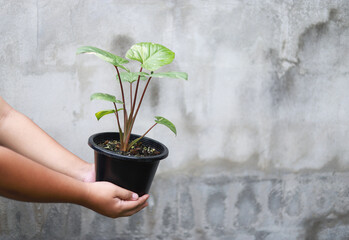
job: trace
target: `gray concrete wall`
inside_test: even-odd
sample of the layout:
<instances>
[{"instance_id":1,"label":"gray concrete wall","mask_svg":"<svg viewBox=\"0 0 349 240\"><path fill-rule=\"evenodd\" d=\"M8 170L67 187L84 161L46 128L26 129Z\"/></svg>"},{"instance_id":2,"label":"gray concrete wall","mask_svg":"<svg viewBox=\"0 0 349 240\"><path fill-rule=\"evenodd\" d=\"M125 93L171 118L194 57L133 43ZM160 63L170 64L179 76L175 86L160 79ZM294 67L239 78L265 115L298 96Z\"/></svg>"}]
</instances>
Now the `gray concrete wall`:
<instances>
[{"instance_id":1,"label":"gray concrete wall","mask_svg":"<svg viewBox=\"0 0 349 240\"><path fill-rule=\"evenodd\" d=\"M108 105L88 101L92 92L118 92L112 67L92 56L75 56L76 48L83 45L93 45L123 55L132 44L143 41L151 41L163 44L176 52L176 59L169 69L189 72L190 82L164 79L153 81L143 107L142 118L135 128L135 133L142 133L151 124L153 115L163 115L175 122L178 129L177 138L160 126L148 135L163 142L170 148L170 156L161 163L151 190L150 207L133 217L113 220L101 216L82 207L66 204L41 204L23 203L0 198L0 239L165 239L252 240L349 239L349 150L349 107L349 2L344 0L330 1L246 1L230 0L116 1L82 1L2 0L0 4L0 93L11 105L27 115L68 149L87 161L93 162L93 154L86 142L91 133L115 129L113 118L106 117L97 123L93 113Z\"/></svg>"}]
</instances>

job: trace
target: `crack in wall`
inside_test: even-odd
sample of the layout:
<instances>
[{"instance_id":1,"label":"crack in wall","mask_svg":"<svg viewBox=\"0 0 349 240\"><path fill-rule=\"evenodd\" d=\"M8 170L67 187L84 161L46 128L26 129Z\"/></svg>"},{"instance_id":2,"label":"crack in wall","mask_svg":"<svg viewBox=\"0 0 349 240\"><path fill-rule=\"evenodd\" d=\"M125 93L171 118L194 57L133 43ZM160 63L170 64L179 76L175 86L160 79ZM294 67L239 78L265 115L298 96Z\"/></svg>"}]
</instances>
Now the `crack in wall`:
<instances>
[{"instance_id":1,"label":"crack in wall","mask_svg":"<svg viewBox=\"0 0 349 240\"><path fill-rule=\"evenodd\" d=\"M270 49L267 55L267 57L274 67L275 71L271 74L272 82L270 89L270 93L272 100L272 105L277 108L289 101L294 100L297 91L295 82L299 81L299 78L308 73L304 68L303 59L312 58L315 56L306 51L309 46L313 46L327 37L332 37L330 29L332 23L340 24L340 27L345 27L343 23L339 21L338 10L336 9L330 9L328 13L328 17L326 21L322 21L304 28L306 29L298 36L298 46L296 52L296 58L295 60L285 57L279 57L279 53L274 49ZM303 55L308 54L310 55Z\"/></svg>"}]
</instances>

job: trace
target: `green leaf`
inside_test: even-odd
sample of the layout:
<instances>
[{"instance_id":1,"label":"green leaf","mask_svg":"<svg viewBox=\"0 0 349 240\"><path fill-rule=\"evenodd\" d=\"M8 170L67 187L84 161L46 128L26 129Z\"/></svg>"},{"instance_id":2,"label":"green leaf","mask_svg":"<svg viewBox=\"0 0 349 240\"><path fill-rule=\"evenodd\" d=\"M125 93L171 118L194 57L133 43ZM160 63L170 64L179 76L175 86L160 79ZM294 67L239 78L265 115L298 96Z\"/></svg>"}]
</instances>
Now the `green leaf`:
<instances>
[{"instance_id":1,"label":"green leaf","mask_svg":"<svg viewBox=\"0 0 349 240\"><path fill-rule=\"evenodd\" d=\"M174 132L175 135L177 135L177 133L175 125L167 119L163 117L159 116L155 116L154 119L155 117L155 122L159 124L165 125L167 127L173 132Z\"/></svg>"},{"instance_id":2,"label":"green leaf","mask_svg":"<svg viewBox=\"0 0 349 240\"><path fill-rule=\"evenodd\" d=\"M115 96L109 94L103 93L95 93L91 95L90 100L96 100L94 99L103 100L116 103L123 104L123 102L119 100L117 100Z\"/></svg>"},{"instance_id":3,"label":"green leaf","mask_svg":"<svg viewBox=\"0 0 349 240\"><path fill-rule=\"evenodd\" d=\"M146 80L147 78L145 77L149 75L150 74L143 72L121 72L120 75L122 81L124 81L132 83L138 80L138 77L141 76L141 80Z\"/></svg>"},{"instance_id":4,"label":"green leaf","mask_svg":"<svg viewBox=\"0 0 349 240\"><path fill-rule=\"evenodd\" d=\"M154 71L163 66L171 63L175 57L175 53L170 50L162 45L148 42L142 42L134 45L127 51L126 56L128 59L135 60L140 62L142 67L150 71Z\"/></svg>"},{"instance_id":5,"label":"green leaf","mask_svg":"<svg viewBox=\"0 0 349 240\"><path fill-rule=\"evenodd\" d=\"M163 72L161 73L154 73L149 76L161 78L174 78L179 79L188 80L188 74L184 72Z\"/></svg>"},{"instance_id":6,"label":"green leaf","mask_svg":"<svg viewBox=\"0 0 349 240\"><path fill-rule=\"evenodd\" d=\"M82 53L94 54L98 57L105 61L110 63L114 65L115 66L122 68L127 71L130 71L122 64L128 63L129 61L121 57L117 56L113 54L98 48L90 46L83 46L78 48L76 54L84 54Z\"/></svg>"},{"instance_id":7,"label":"green leaf","mask_svg":"<svg viewBox=\"0 0 349 240\"><path fill-rule=\"evenodd\" d=\"M104 116L108 114L114 113L117 111L113 110L102 110L104 111L100 111L96 113L95 114L95 115L97 119L98 120L99 120Z\"/></svg>"},{"instance_id":8,"label":"green leaf","mask_svg":"<svg viewBox=\"0 0 349 240\"><path fill-rule=\"evenodd\" d=\"M106 110L100 111L96 113L95 114L95 115L98 121L99 120L103 117L103 116L117 112L114 110L116 109L112 109L110 110ZM116 110L118 111L123 110L121 107L120 109Z\"/></svg>"}]
</instances>

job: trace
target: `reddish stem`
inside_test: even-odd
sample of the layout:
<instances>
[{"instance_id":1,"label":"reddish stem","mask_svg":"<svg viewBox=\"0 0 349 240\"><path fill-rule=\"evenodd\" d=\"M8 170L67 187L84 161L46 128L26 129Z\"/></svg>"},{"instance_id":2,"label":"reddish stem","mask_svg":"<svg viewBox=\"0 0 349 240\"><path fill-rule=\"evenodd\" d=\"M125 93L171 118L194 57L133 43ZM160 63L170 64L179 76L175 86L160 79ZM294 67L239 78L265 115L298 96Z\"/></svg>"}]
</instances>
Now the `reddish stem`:
<instances>
[{"instance_id":1,"label":"reddish stem","mask_svg":"<svg viewBox=\"0 0 349 240\"><path fill-rule=\"evenodd\" d=\"M118 113L117 107L114 101L113 103L116 111L115 113L117 120L117 121L119 132L120 141L121 145L121 149L123 146L123 141L120 140L123 139L123 134L120 123Z\"/></svg>"},{"instance_id":2,"label":"reddish stem","mask_svg":"<svg viewBox=\"0 0 349 240\"><path fill-rule=\"evenodd\" d=\"M126 137L125 142L128 142L129 141L132 130L134 123L134 121L135 117L133 115L136 103L138 92L140 80L141 76L139 74L137 82L136 87L134 98L133 104L131 110L128 123L127 126L127 131L128 129L127 135L125 131L125 133ZM142 66L140 69L140 72L142 72Z\"/></svg>"},{"instance_id":3,"label":"reddish stem","mask_svg":"<svg viewBox=\"0 0 349 240\"><path fill-rule=\"evenodd\" d=\"M134 110L136 103L138 92L139 87L140 79L141 76L139 75L137 82L135 93L133 104L133 108L131 109L131 113L130 115L133 119L133 116L132 116L134 112ZM142 68L141 66L140 72L142 72Z\"/></svg>"},{"instance_id":4,"label":"reddish stem","mask_svg":"<svg viewBox=\"0 0 349 240\"><path fill-rule=\"evenodd\" d=\"M142 135L142 136L131 142L132 143L128 146L127 150L128 152L130 148L144 137L148 132L152 130L152 128L153 128L159 123L155 123L152 127L151 126L149 130L148 128L148 131Z\"/></svg>"},{"instance_id":5,"label":"reddish stem","mask_svg":"<svg viewBox=\"0 0 349 240\"><path fill-rule=\"evenodd\" d=\"M155 123L151 128L150 126L150 129L147 129L149 130L140 137L142 138L150 131L159 123Z\"/></svg>"},{"instance_id":6,"label":"reddish stem","mask_svg":"<svg viewBox=\"0 0 349 240\"><path fill-rule=\"evenodd\" d=\"M148 80L146 85L144 89L139 103L135 114L131 120L130 121L130 125L129 129L132 129L137 115L139 110L144 97L146 91L152 77L151 76ZM131 130L130 133L129 131L126 137L126 141L128 142L131 134ZM125 134L126 136L126 133Z\"/></svg>"},{"instance_id":7,"label":"reddish stem","mask_svg":"<svg viewBox=\"0 0 349 240\"><path fill-rule=\"evenodd\" d=\"M133 104L132 89L132 83L130 83L130 107L132 113Z\"/></svg>"},{"instance_id":8,"label":"reddish stem","mask_svg":"<svg viewBox=\"0 0 349 240\"><path fill-rule=\"evenodd\" d=\"M148 80L146 85L144 89L139 103L135 114L133 119L133 123L137 115L143 100L144 96L149 84L151 79L153 78L151 76Z\"/></svg>"},{"instance_id":9,"label":"reddish stem","mask_svg":"<svg viewBox=\"0 0 349 240\"><path fill-rule=\"evenodd\" d=\"M123 105L124 117L124 133L126 134L127 129L126 128L127 123L128 119L125 101L124 92L122 83L119 71L116 65L115 68L117 72L119 80L122 96ZM125 148L127 144L127 141L123 141L125 144L123 149L121 150L124 151L125 151ZM121 138L120 141L121 143Z\"/></svg>"},{"instance_id":10,"label":"reddish stem","mask_svg":"<svg viewBox=\"0 0 349 240\"><path fill-rule=\"evenodd\" d=\"M119 119L117 107L114 101L113 103L116 111L115 114L117 119L117 123L118 125L119 131L121 131L121 127Z\"/></svg>"}]
</instances>

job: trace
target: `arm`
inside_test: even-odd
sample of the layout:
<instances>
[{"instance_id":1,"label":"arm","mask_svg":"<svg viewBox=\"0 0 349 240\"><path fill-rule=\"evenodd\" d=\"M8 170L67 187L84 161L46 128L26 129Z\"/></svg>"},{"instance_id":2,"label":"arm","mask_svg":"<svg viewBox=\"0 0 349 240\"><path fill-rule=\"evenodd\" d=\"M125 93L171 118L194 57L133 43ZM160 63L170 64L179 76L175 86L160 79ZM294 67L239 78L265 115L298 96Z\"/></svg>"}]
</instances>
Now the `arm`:
<instances>
[{"instance_id":1,"label":"arm","mask_svg":"<svg viewBox=\"0 0 349 240\"><path fill-rule=\"evenodd\" d=\"M129 216L139 211L147 205L146 201L149 196L145 195L141 198L129 191L107 182L102 182L86 183L52 170L4 147L0 147L0 195L10 198L22 201L41 202L52 202L73 203L81 205L89 208L104 215L115 218L125 216Z\"/></svg>"},{"instance_id":2,"label":"arm","mask_svg":"<svg viewBox=\"0 0 349 240\"><path fill-rule=\"evenodd\" d=\"M59 172L83 181L94 181L94 166L82 160L64 148L42 130L32 121L24 115L18 112L9 105L0 97L0 145L4 146L45 166Z\"/></svg>"}]
</instances>

